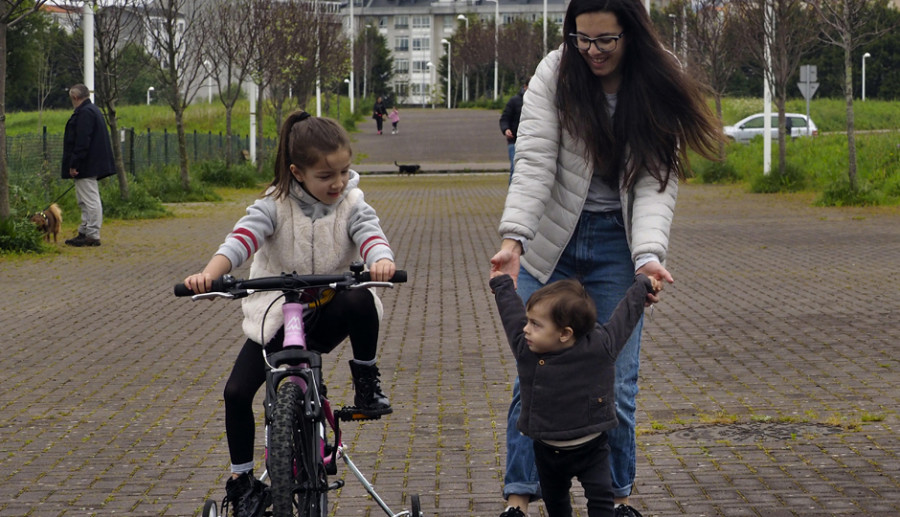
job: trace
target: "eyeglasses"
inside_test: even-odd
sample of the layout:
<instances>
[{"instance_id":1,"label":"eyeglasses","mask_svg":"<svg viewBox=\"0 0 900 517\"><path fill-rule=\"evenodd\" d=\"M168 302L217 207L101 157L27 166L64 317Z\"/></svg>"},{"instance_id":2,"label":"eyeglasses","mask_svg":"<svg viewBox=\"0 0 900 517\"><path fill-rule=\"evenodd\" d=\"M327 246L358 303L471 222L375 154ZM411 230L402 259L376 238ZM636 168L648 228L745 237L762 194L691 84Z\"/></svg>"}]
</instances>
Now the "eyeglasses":
<instances>
[{"instance_id":1,"label":"eyeglasses","mask_svg":"<svg viewBox=\"0 0 900 517\"><path fill-rule=\"evenodd\" d=\"M572 33L568 34L576 48L582 51L589 51L592 43L598 51L602 53L610 53L616 50L618 41L624 34L624 32L614 36L601 36L592 38L582 34Z\"/></svg>"}]
</instances>

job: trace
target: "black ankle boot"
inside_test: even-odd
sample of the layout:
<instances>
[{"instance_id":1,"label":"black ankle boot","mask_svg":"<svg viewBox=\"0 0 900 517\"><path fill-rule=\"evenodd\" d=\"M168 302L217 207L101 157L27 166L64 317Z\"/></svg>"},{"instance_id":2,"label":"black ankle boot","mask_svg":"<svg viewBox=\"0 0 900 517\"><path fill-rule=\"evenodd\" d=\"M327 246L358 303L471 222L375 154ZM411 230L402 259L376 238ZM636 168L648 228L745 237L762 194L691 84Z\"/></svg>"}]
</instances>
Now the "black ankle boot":
<instances>
[{"instance_id":1,"label":"black ankle boot","mask_svg":"<svg viewBox=\"0 0 900 517\"><path fill-rule=\"evenodd\" d=\"M351 360L350 365L355 391L354 403L357 408L370 414L377 415L392 413L392 409L388 398L381 389L380 378L380 373L376 365L364 365Z\"/></svg>"}]
</instances>

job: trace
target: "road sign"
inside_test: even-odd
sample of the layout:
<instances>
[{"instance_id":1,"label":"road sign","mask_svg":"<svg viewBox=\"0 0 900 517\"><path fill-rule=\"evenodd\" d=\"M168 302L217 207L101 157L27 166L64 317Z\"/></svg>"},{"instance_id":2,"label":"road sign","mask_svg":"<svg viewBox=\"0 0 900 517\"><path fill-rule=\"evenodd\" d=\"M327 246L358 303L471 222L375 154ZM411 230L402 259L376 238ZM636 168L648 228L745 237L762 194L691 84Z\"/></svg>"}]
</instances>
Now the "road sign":
<instances>
[{"instance_id":1,"label":"road sign","mask_svg":"<svg viewBox=\"0 0 900 517\"><path fill-rule=\"evenodd\" d=\"M816 65L802 65L800 68L800 82L805 83L813 83L817 81L817 69Z\"/></svg>"},{"instance_id":2,"label":"road sign","mask_svg":"<svg viewBox=\"0 0 900 517\"><path fill-rule=\"evenodd\" d=\"M806 100L810 100L813 96L817 90L819 86L819 82L799 82L797 85Z\"/></svg>"}]
</instances>

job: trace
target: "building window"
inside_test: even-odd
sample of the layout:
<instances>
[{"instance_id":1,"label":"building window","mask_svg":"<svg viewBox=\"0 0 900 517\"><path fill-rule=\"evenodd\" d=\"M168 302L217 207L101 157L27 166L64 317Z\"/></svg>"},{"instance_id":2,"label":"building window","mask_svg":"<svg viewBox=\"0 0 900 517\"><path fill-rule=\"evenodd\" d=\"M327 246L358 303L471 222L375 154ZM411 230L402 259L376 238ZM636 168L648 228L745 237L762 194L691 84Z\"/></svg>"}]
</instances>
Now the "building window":
<instances>
[{"instance_id":1,"label":"building window","mask_svg":"<svg viewBox=\"0 0 900 517\"><path fill-rule=\"evenodd\" d=\"M394 69L395 73L402 74L409 74L409 59L396 59L394 62Z\"/></svg>"},{"instance_id":2,"label":"building window","mask_svg":"<svg viewBox=\"0 0 900 517\"><path fill-rule=\"evenodd\" d=\"M394 29L404 29L408 28L409 24L409 17L406 15L398 15L394 17Z\"/></svg>"},{"instance_id":3,"label":"building window","mask_svg":"<svg viewBox=\"0 0 900 517\"><path fill-rule=\"evenodd\" d=\"M415 60L417 61L413 61L413 71L416 72L423 72L428 70L427 63L429 61L423 60Z\"/></svg>"},{"instance_id":4,"label":"building window","mask_svg":"<svg viewBox=\"0 0 900 517\"><path fill-rule=\"evenodd\" d=\"M425 51L430 50L430 38L424 37L426 38L413 38L412 43L412 51Z\"/></svg>"},{"instance_id":5,"label":"building window","mask_svg":"<svg viewBox=\"0 0 900 517\"><path fill-rule=\"evenodd\" d=\"M395 82L394 85L394 90L397 97L405 97L409 95L409 87L408 83L404 82Z\"/></svg>"},{"instance_id":6,"label":"building window","mask_svg":"<svg viewBox=\"0 0 900 517\"><path fill-rule=\"evenodd\" d=\"M431 18L427 16L413 16L412 23L412 28L430 28L431 24Z\"/></svg>"},{"instance_id":7,"label":"building window","mask_svg":"<svg viewBox=\"0 0 900 517\"><path fill-rule=\"evenodd\" d=\"M378 18L378 24L379 28L385 28L387 25L387 17L386 17L383 16Z\"/></svg>"},{"instance_id":8,"label":"building window","mask_svg":"<svg viewBox=\"0 0 900 517\"><path fill-rule=\"evenodd\" d=\"M395 38L395 51L405 52L409 51L409 38L405 36L399 36Z\"/></svg>"}]
</instances>

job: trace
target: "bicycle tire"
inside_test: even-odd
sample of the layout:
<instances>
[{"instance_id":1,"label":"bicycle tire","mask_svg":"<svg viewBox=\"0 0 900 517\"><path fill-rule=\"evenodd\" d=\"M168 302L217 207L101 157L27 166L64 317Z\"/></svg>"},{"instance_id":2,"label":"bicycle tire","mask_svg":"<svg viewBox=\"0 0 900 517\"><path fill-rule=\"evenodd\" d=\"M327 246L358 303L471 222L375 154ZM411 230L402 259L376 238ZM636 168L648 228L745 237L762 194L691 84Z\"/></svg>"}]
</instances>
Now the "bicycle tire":
<instances>
[{"instance_id":1,"label":"bicycle tire","mask_svg":"<svg viewBox=\"0 0 900 517\"><path fill-rule=\"evenodd\" d=\"M323 461L319 452L321 436L313 430L320 424L306 419L302 416L303 396L302 389L297 384L287 381L278 388L270 426L268 469L271 480L272 508L274 517L323 517L327 509L327 483Z\"/></svg>"},{"instance_id":2,"label":"bicycle tire","mask_svg":"<svg viewBox=\"0 0 900 517\"><path fill-rule=\"evenodd\" d=\"M201 515L204 517L219 517L217 505L214 500L209 499L205 503Z\"/></svg>"},{"instance_id":3,"label":"bicycle tire","mask_svg":"<svg viewBox=\"0 0 900 517\"><path fill-rule=\"evenodd\" d=\"M411 497L411 514L410 512L411 517L422 517L420 498L419 494L412 494Z\"/></svg>"}]
</instances>

